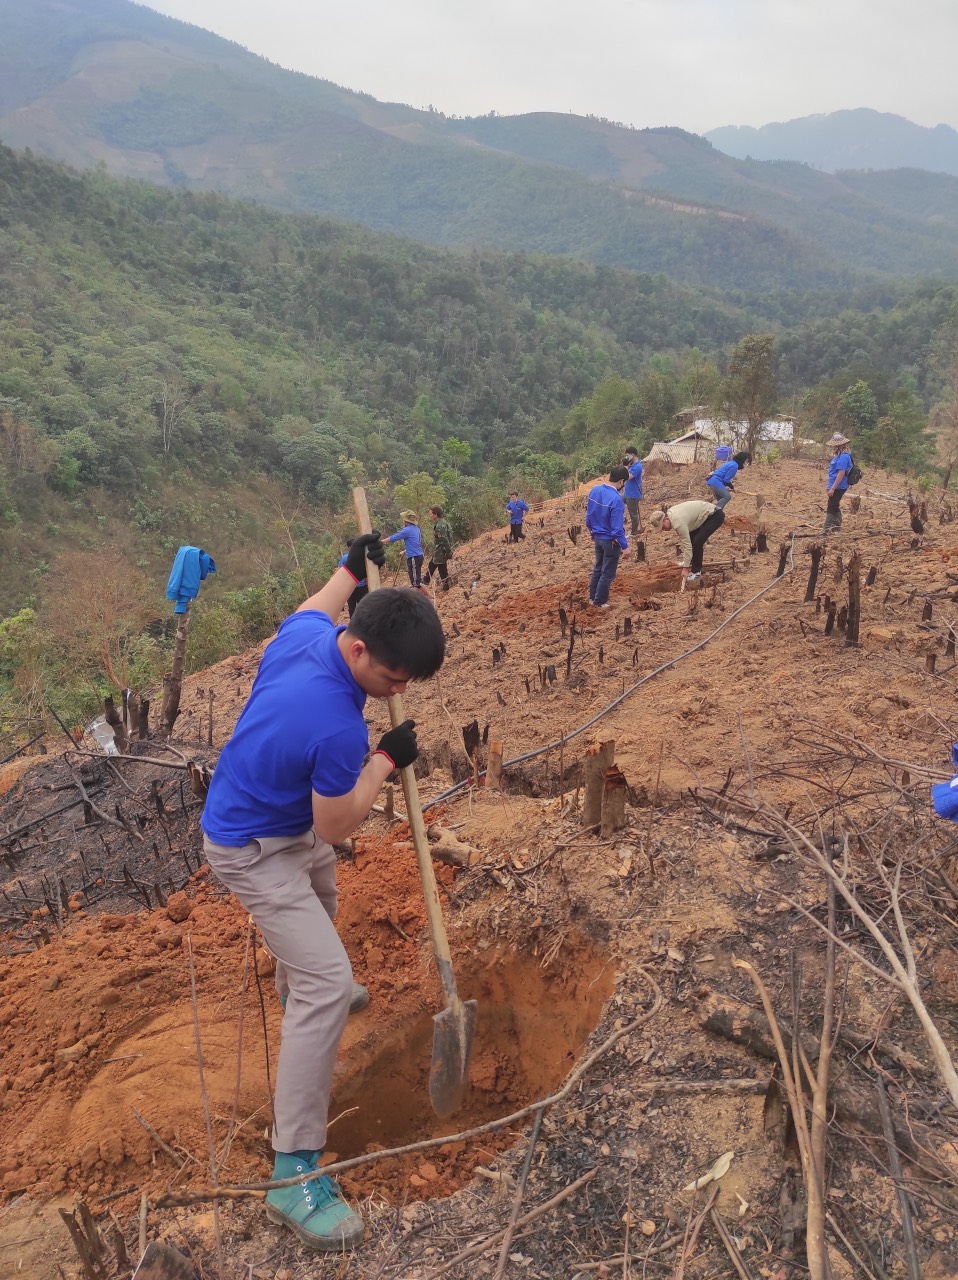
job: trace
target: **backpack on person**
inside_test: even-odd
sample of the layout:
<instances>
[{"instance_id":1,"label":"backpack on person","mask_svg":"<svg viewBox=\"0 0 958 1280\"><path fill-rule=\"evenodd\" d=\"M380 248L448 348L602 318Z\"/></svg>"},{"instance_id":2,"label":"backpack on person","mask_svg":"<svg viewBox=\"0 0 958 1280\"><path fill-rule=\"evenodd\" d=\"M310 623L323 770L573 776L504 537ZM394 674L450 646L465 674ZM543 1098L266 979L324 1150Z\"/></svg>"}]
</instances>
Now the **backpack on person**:
<instances>
[{"instance_id":1,"label":"backpack on person","mask_svg":"<svg viewBox=\"0 0 958 1280\"><path fill-rule=\"evenodd\" d=\"M863 473L862 470L855 461L853 457L849 455L851 459L851 465L846 476L847 486L855 486L861 481Z\"/></svg>"}]
</instances>

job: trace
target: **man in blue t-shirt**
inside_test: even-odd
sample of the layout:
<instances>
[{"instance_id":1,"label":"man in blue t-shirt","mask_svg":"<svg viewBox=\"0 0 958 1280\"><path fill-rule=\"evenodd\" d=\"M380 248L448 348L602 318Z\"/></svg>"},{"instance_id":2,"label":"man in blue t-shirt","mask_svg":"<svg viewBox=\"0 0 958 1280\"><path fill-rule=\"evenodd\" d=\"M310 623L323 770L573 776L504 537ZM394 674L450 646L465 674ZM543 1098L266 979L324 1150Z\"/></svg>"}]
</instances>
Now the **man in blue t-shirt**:
<instances>
[{"instance_id":1,"label":"man in blue t-shirt","mask_svg":"<svg viewBox=\"0 0 958 1280\"><path fill-rule=\"evenodd\" d=\"M513 491L510 496L510 500L504 505L510 519L510 539L513 543L525 538L523 525L524 517L529 511L528 505L520 497L518 491Z\"/></svg>"},{"instance_id":2,"label":"man in blue t-shirt","mask_svg":"<svg viewBox=\"0 0 958 1280\"><path fill-rule=\"evenodd\" d=\"M363 710L367 696L385 698L402 692L410 680L428 678L441 667L446 645L433 604L415 590L380 589L361 599L347 627L333 623L366 571L366 558L381 566L386 555L379 532L354 538L345 559L325 585L284 622L265 651L248 700L216 765L201 822L205 855L212 869L250 912L276 962L276 987L285 1008L274 1098L274 1180L316 1172L295 1186L270 1189L265 1200L268 1217L291 1228L304 1243L315 1249L341 1251L361 1243L364 1223L318 1166L325 1143L330 1090L338 1045L355 994L350 963L333 923L337 900L334 844L342 841L364 820L389 773L413 763L419 752L411 719L384 734L371 756Z\"/></svg>"},{"instance_id":3,"label":"man in blue t-shirt","mask_svg":"<svg viewBox=\"0 0 958 1280\"><path fill-rule=\"evenodd\" d=\"M385 540L390 543L400 541L404 542L406 566L411 586L418 588L422 585L422 567L424 556L423 546L418 514L409 510L400 512L400 517L403 521L403 527Z\"/></svg>"},{"instance_id":4,"label":"man in blue t-shirt","mask_svg":"<svg viewBox=\"0 0 958 1280\"><path fill-rule=\"evenodd\" d=\"M824 536L834 529L841 529L842 519L840 504L848 487L847 475L852 465L851 456L846 447L849 443L849 439L839 432L835 432L829 441L833 456L830 460L828 472L826 513L822 532Z\"/></svg>"},{"instance_id":5,"label":"man in blue t-shirt","mask_svg":"<svg viewBox=\"0 0 958 1280\"><path fill-rule=\"evenodd\" d=\"M622 495L631 519L631 536L636 537L642 530L639 506L642 496L643 465L639 458L638 452L635 447L630 447L626 450L623 464L629 472L629 478L625 484Z\"/></svg>"},{"instance_id":6,"label":"man in blue t-shirt","mask_svg":"<svg viewBox=\"0 0 958 1280\"><path fill-rule=\"evenodd\" d=\"M622 491L630 473L625 466L616 466L611 469L608 483L597 484L588 495L585 523L594 543L594 563L589 585L589 599L591 604L604 609L608 608L611 584L615 577L620 557L629 545L624 526L625 507Z\"/></svg>"}]
</instances>

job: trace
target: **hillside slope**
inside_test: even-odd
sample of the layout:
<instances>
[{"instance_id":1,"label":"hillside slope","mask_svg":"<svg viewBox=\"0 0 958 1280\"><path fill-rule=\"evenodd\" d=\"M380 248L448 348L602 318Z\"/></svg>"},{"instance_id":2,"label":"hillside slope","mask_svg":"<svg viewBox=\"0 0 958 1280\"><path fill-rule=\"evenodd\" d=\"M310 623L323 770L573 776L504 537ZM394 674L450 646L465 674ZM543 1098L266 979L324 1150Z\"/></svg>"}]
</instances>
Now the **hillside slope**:
<instances>
[{"instance_id":1,"label":"hillside slope","mask_svg":"<svg viewBox=\"0 0 958 1280\"><path fill-rule=\"evenodd\" d=\"M474 769L459 745L473 717L501 737L508 757L502 788L463 788L435 811L480 857L468 871L439 867L457 967L466 993L480 999L480 1040L468 1110L441 1127L423 1105L436 987L417 893L415 862L404 824L375 815L342 866L341 927L358 976L375 998L349 1023L334 1107L336 1155L436 1138L435 1148L380 1158L346 1173L349 1192L364 1202L371 1240L335 1274L396 1280L454 1263L462 1239L500 1230L513 1196L494 1197L489 1167L517 1176L528 1142L518 1120L498 1135L455 1138L459 1131L552 1094L584 1053L605 1048L570 1094L549 1109L524 1194L529 1209L589 1178L516 1241L525 1275L585 1275L671 1259L703 1203L687 1187L727 1151L735 1153L715 1203L754 1274L804 1256L795 1236L781 1230L796 1176L759 1037L741 1045L755 990L738 962L744 957L766 981L783 1022L793 957L804 975L803 1026L818 1026L824 964L822 873L808 849L790 844L783 811L803 837L829 838L841 853L846 878L875 917L887 918L894 863L901 864L904 921L921 951L916 964L932 1012L955 1051L950 1012L958 987L952 828L930 816L928 781L948 775L955 712L947 620L958 590L952 512L944 505L916 537L905 515L901 478L869 473L860 489L861 509L827 547L815 597L803 604L809 560L800 537L821 522L821 464L794 461L746 473L763 505L739 493L710 547L704 588L681 593L669 538L647 536L647 560L624 562L607 613L586 612L587 543L566 533L581 521L583 493L534 513L523 544L492 531L459 550L454 589L436 599L451 642L439 680L411 687L406 704L420 727L423 797L432 800ZM26 1191L0 1222L0 1246L39 1280L77 1271L59 1234L29 1207L54 1193L106 1196L127 1236L135 1239L141 1191L148 1195L149 1228L189 1248L217 1276L210 1214L154 1205L168 1191L205 1183L205 1129L194 1060L188 943L196 959L202 1050L217 1142L230 1131L230 1113L240 1124L220 1179L255 1180L266 1168L264 1051L275 1052L280 1008L267 992L261 1017L248 978L246 917L196 866L198 803L177 798L177 762L122 765L135 794L110 782L102 761L76 761L126 814L141 806L141 842L124 830L52 818L13 855L0 969L1 1173L7 1198ZM893 1179L875 1103L875 1078L887 1085L912 1192L922 1274L942 1279L955 1273L950 1122L908 1002L879 977L883 961L842 907L838 926L854 957L845 977L829 1131L832 1272L855 1275L854 1255L880 1255L887 1275L906 1274ZM255 671L256 652L191 681L176 747L210 763L229 732ZM579 823L583 765L591 740L612 740L627 785L626 826L606 836ZM319 1266L262 1219L259 1206L225 1203L220 1210L230 1265ZM63 801L47 787L63 762L47 758L7 786L0 821L22 823ZM822 599L846 600L846 572L856 550L876 577L862 592L861 643L825 633ZM700 493L705 471L649 475L650 502ZM711 1227L700 1233L689 1275L724 1275L728 1255ZM54 865L73 904L63 931L36 909ZM178 897L146 909L123 872ZM785 576L775 577L779 543L800 534ZM241 1086L235 1095L239 1019L247 984ZM385 726L385 708L369 705L371 735ZM771 552L752 550L759 522Z\"/></svg>"},{"instance_id":2,"label":"hillside slope","mask_svg":"<svg viewBox=\"0 0 958 1280\"><path fill-rule=\"evenodd\" d=\"M276 67L227 41L124 0L39 0L25 8L18 0L0 0L5 37L0 56L0 139L86 167L102 163L114 174L265 201L287 209L319 211L449 246L501 247L566 254L724 288L748 289L845 287L853 279L873 273L958 278L958 239L945 211L957 190L913 175L928 214L814 170L734 160L695 136L673 129L634 130L591 119L547 113L459 121L397 105Z\"/></svg>"}]
</instances>

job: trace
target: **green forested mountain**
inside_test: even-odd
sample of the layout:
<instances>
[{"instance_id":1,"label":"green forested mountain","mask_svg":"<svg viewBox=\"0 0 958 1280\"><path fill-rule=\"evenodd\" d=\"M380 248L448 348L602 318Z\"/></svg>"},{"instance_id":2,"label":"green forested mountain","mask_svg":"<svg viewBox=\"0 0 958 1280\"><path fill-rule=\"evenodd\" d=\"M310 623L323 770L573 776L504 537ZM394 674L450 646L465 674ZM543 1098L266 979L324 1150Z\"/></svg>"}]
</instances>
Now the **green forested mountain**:
<instances>
[{"instance_id":1,"label":"green forested mountain","mask_svg":"<svg viewBox=\"0 0 958 1280\"><path fill-rule=\"evenodd\" d=\"M89 711L104 682L151 680L166 659L161 590L172 554L182 541L208 546L221 565L194 620L193 661L199 666L266 634L336 559L349 522L338 515L354 482L368 486L375 517L388 528L402 506L444 500L460 537L496 522L506 490L518 484L530 497L559 491L576 468L593 475L613 461L627 438L641 449L673 430L673 414L690 403L725 403L728 359L758 330L776 348L776 408L795 410L809 391L809 428L821 432L854 410L859 428L874 431L874 456L922 466L921 429L946 380L929 353L958 305L958 286L878 283L837 293L784 290L723 296L652 275L539 255L490 251L459 254L323 218L69 169L0 146L0 643L0 737L9 705L34 708L56 688L62 710Z\"/></svg>"},{"instance_id":2,"label":"green forested mountain","mask_svg":"<svg viewBox=\"0 0 958 1280\"><path fill-rule=\"evenodd\" d=\"M111 173L202 191L214 190L292 210L311 210L450 247L493 247L576 256L587 261L667 274L681 281L749 292L783 289L844 289L880 274L958 279L958 180L914 173L898 185L817 172L804 166L733 160L703 140L676 129L631 130L600 120L552 114L458 120L389 103L274 66L233 44L124 0L0 0L0 139L84 166L104 164Z\"/></svg>"}]
</instances>

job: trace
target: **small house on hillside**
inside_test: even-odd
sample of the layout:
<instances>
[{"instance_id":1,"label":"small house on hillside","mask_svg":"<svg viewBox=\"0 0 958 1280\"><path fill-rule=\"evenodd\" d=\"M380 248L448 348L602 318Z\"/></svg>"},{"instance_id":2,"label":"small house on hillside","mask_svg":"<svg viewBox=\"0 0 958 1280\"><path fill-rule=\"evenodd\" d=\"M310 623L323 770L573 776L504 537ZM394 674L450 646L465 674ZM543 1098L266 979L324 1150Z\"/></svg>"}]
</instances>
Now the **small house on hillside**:
<instances>
[{"instance_id":1,"label":"small house on hillside","mask_svg":"<svg viewBox=\"0 0 958 1280\"><path fill-rule=\"evenodd\" d=\"M712 418L705 407L699 406L675 415L676 425L685 428L684 433L669 441L655 442L645 461L661 460L679 464L712 460L717 444L729 444L736 448L745 448L748 431L746 423ZM779 415L764 421L759 430L758 450L763 451L783 443L792 444L795 439L795 420Z\"/></svg>"},{"instance_id":2,"label":"small house on hillside","mask_svg":"<svg viewBox=\"0 0 958 1280\"><path fill-rule=\"evenodd\" d=\"M671 441L660 441L654 443L644 462L650 462L659 460L675 464L687 464L700 461L704 462L713 459L718 438L713 434L709 434L697 429L693 429Z\"/></svg>"}]
</instances>

